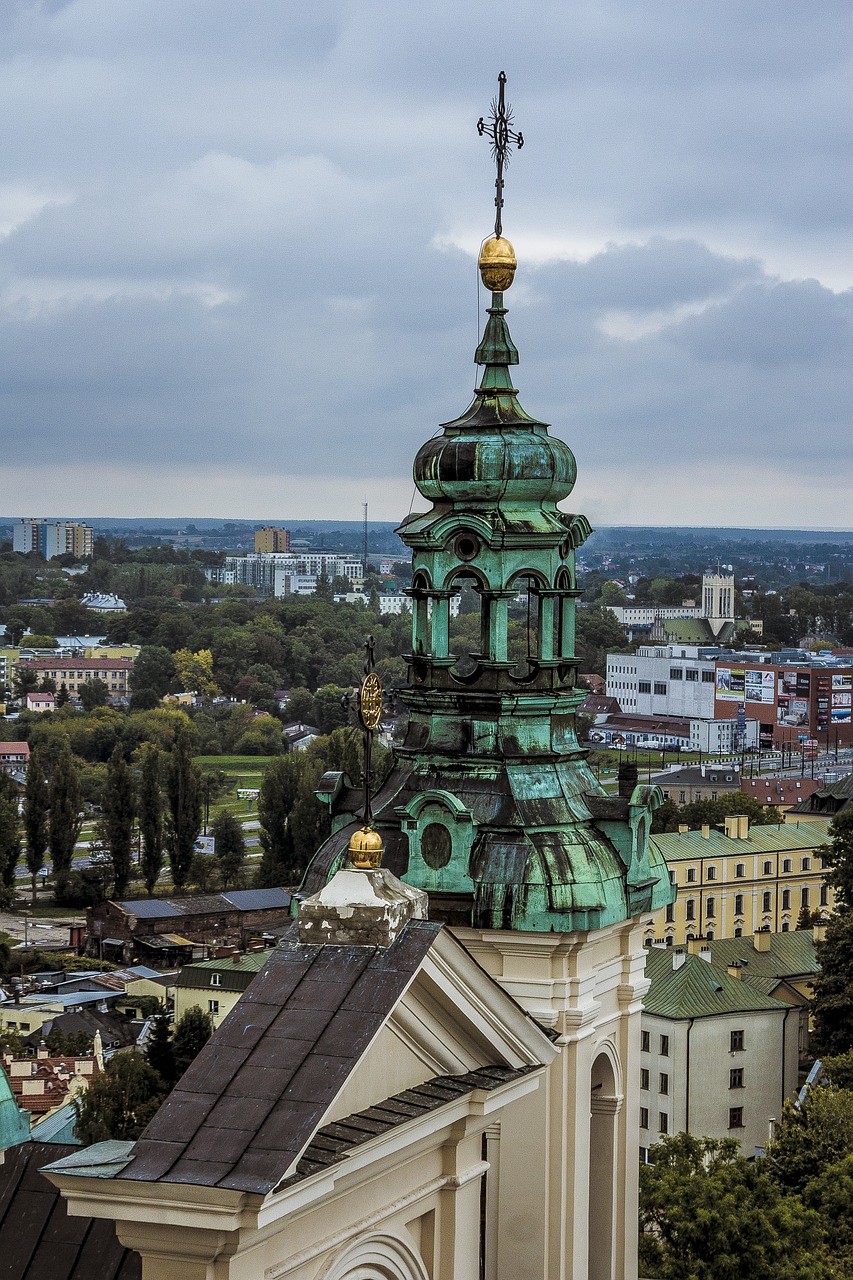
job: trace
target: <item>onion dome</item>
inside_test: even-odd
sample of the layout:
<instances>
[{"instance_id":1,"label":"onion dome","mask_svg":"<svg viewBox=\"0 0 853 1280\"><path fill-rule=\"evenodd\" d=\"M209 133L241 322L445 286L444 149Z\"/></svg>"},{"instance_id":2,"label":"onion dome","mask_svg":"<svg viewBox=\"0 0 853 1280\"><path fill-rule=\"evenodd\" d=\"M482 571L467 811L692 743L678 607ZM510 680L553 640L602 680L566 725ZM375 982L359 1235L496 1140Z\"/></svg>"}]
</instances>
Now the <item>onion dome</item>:
<instances>
[{"instance_id":1,"label":"onion dome","mask_svg":"<svg viewBox=\"0 0 853 1280\"><path fill-rule=\"evenodd\" d=\"M462 416L443 425L443 435L424 443L414 462L414 481L421 494L433 502L476 503L511 505L528 502L554 504L567 497L574 487L577 466L571 450L561 439L549 437L547 424L529 416L519 402L509 369L520 361L508 329L502 291L511 285L517 263L511 242L496 236L486 241L478 263L484 283L493 290L484 334L475 354L475 362L486 367L473 403Z\"/></svg>"}]
</instances>

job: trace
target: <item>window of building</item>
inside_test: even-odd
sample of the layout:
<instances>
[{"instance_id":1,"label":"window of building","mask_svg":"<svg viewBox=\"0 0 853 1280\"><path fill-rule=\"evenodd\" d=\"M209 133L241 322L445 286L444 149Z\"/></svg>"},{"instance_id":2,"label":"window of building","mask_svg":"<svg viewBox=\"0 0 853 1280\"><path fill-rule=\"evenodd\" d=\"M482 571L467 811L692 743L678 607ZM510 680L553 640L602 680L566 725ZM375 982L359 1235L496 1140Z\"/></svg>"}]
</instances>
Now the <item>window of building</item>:
<instances>
[{"instance_id":1,"label":"window of building","mask_svg":"<svg viewBox=\"0 0 853 1280\"><path fill-rule=\"evenodd\" d=\"M23 1032L29 1032L31 1024L28 1022L20 1022L19 1029Z\"/></svg>"},{"instance_id":2,"label":"window of building","mask_svg":"<svg viewBox=\"0 0 853 1280\"><path fill-rule=\"evenodd\" d=\"M737 863L735 869L735 878L745 878L745 864Z\"/></svg>"},{"instance_id":3,"label":"window of building","mask_svg":"<svg viewBox=\"0 0 853 1280\"><path fill-rule=\"evenodd\" d=\"M706 900L706 916L709 920L715 918L716 910L715 898L711 897Z\"/></svg>"},{"instance_id":4,"label":"window of building","mask_svg":"<svg viewBox=\"0 0 853 1280\"><path fill-rule=\"evenodd\" d=\"M738 926L734 928L734 936L738 938L743 936L743 931L742 927Z\"/></svg>"},{"instance_id":5,"label":"window of building","mask_svg":"<svg viewBox=\"0 0 853 1280\"><path fill-rule=\"evenodd\" d=\"M695 883L696 879L696 868L692 867L687 868L686 875L686 881L689 883Z\"/></svg>"},{"instance_id":6,"label":"window of building","mask_svg":"<svg viewBox=\"0 0 853 1280\"><path fill-rule=\"evenodd\" d=\"M811 859L806 856L802 858L801 864L801 868L803 871L807 871L811 869Z\"/></svg>"},{"instance_id":7,"label":"window of building","mask_svg":"<svg viewBox=\"0 0 853 1280\"><path fill-rule=\"evenodd\" d=\"M679 794L679 803L684 804L686 801L686 792L682 790Z\"/></svg>"},{"instance_id":8,"label":"window of building","mask_svg":"<svg viewBox=\"0 0 853 1280\"><path fill-rule=\"evenodd\" d=\"M792 861L789 857L782 860L782 869L783 873L790 873L792 870Z\"/></svg>"},{"instance_id":9,"label":"window of building","mask_svg":"<svg viewBox=\"0 0 853 1280\"><path fill-rule=\"evenodd\" d=\"M821 885L820 890L820 906L828 906L828 885Z\"/></svg>"},{"instance_id":10,"label":"window of building","mask_svg":"<svg viewBox=\"0 0 853 1280\"><path fill-rule=\"evenodd\" d=\"M763 862L763 874L768 875L772 874L772 862L768 860Z\"/></svg>"},{"instance_id":11,"label":"window of building","mask_svg":"<svg viewBox=\"0 0 853 1280\"><path fill-rule=\"evenodd\" d=\"M660 695L665 696L667 692L667 686L665 682L654 682L654 691L655 695Z\"/></svg>"},{"instance_id":12,"label":"window of building","mask_svg":"<svg viewBox=\"0 0 853 1280\"><path fill-rule=\"evenodd\" d=\"M651 682L640 680L638 683L638 692L641 694L651 694Z\"/></svg>"},{"instance_id":13,"label":"window of building","mask_svg":"<svg viewBox=\"0 0 853 1280\"><path fill-rule=\"evenodd\" d=\"M695 899L688 899L686 903L686 921L695 921Z\"/></svg>"},{"instance_id":14,"label":"window of building","mask_svg":"<svg viewBox=\"0 0 853 1280\"><path fill-rule=\"evenodd\" d=\"M808 909L810 904L809 900L810 898L810 892L808 887L803 887L801 890L801 908Z\"/></svg>"},{"instance_id":15,"label":"window of building","mask_svg":"<svg viewBox=\"0 0 853 1280\"><path fill-rule=\"evenodd\" d=\"M212 973L210 980L210 986L222 986L222 975L219 973Z\"/></svg>"},{"instance_id":16,"label":"window of building","mask_svg":"<svg viewBox=\"0 0 853 1280\"><path fill-rule=\"evenodd\" d=\"M786 889L782 891L781 900L781 906L783 911L787 911L790 910L790 905L791 895L790 890Z\"/></svg>"},{"instance_id":17,"label":"window of building","mask_svg":"<svg viewBox=\"0 0 853 1280\"><path fill-rule=\"evenodd\" d=\"M711 797L712 801L716 801L718 798L718 794L715 790L711 792Z\"/></svg>"},{"instance_id":18,"label":"window of building","mask_svg":"<svg viewBox=\"0 0 853 1280\"><path fill-rule=\"evenodd\" d=\"M702 671L702 682L707 683L714 683L715 677L715 673L712 671Z\"/></svg>"},{"instance_id":19,"label":"window of building","mask_svg":"<svg viewBox=\"0 0 853 1280\"><path fill-rule=\"evenodd\" d=\"M641 1051L646 1052L650 1052L650 1033L647 1031L641 1031Z\"/></svg>"},{"instance_id":20,"label":"window of building","mask_svg":"<svg viewBox=\"0 0 853 1280\"><path fill-rule=\"evenodd\" d=\"M790 921L784 920L781 926L781 932L786 932L790 931Z\"/></svg>"},{"instance_id":21,"label":"window of building","mask_svg":"<svg viewBox=\"0 0 853 1280\"><path fill-rule=\"evenodd\" d=\"M669 673L670 679L680 681L683 677L683 669L679 667L671 667Z\"/></svg>"},{"instance_id":22,"label":"window of building","mask_svg":"<svg viewBox=\"0 0 853 1280\"><path fill-rule=\"evenodd\" d=\"M744 1050L744 1030L740 1029L730 1031L730 1052L738 1052Z\"/></svg>"},{"instance_id":23,"label":"window of building","mask_svg":"<svg viewBox=\"0 0 853 1280\"><path fill-rule=\"evenodd\" d=\"M659 1093L663 1095L668 1095L669 1079L668 1073L659 1073Z\"/></svg>"},{"instance_id":24,"label":"window of building","mask_svg":"<svg viewBox=\"0 0 853 1280\"><path fill-rule=\"evenodd\" d=\"M665 914L665 923L674 923L674 904L671 903L666 905Z\"/></svg>"},{"instance_id":25,"label":"window of building","mask_svg":"<svg viewBox=\"0 0 853 1280\"><path fill-rule=\"evenodd\" d=\"M730 1089L739 1088L744 1088L744 1079L743 1081L744 1072L743 1068L732 1068L730 1071Z\"/></svg>"},{"instance_id":26,"label":"window of building","mask_svg":"<svg viewBox=\"0 0 853 1280\"><path fill-rule=\"evenodd\" d=\"M208 1005L209 1013L212 1015L218 1015L219 1011L219 1000L209 1000Z\"/></svg>"},{"instance_id":27,"label":"window of building","mask_svg":"<svg viewBox=\"0 0 853 1280\"><path fill-rule=\"evenodd\" d=\"M716 867L712 865L707 868L707 880L712 881L716 879Z\"/></svg>"},{"instance_id":28,"label":"window of building","mask_svg":"<svg viewBox=\"0 0 853 1280\"><path fill-rule=\"evenodd\" d=\"M744 898L742 894L736 894L734 901L734 907L735 915L742 915L744 907Z\"/></svg>"},{"instance_id":29,"label":"window of building","mask_svg":"<svg viewBox=\"0 0 853 1280\"><path fill-rule=\"evenodd\" d=\"M649 1109L645 1107L640 1107L640 1129L648 1129L649 1125Z\"/></svg>"},{"instance_id":30,"label":"window of building","mask_svg":"<svg viewBox=\"0 0 853 1280\"><path fill-rule=\"evenodd\" d=\"M665 1112L659 1112L659 1132L665 1136L668 1132L668 1114Z\"/></svg>"},{"instance_id":31,"label":"window of building","mask_svg":"<svg viewBox=\"0 0 853 1280\"><path fill-rule=\"evenodd\" d=\"M646 1068L641 1068L640 1073L640 1088L643 1090L649 1090L649 1070Z\"/></svg>"},{"instance_id":32,"label":"window of building","mask_svg":"<svg viewBox=\"0 0 853 1280\"><path fill-rule=\"evenodd\" d=\"M685 673L685 677L687 681L698 682L698 672L694 670L687 669Z\"/></svg>"},{"instance_id":33,"label":"window of building","mask_svg":"<svg viewBox=\"0 0 853 1280\"><path fill-rule=\"evenodd\" d=\"M701 800L702 796L701 795L701 791L697 790L694 793L694 800L697 801Z\"/></svg>"},{"instance_id":34,"label":"window of building","mask_svg":"<svg viewBox=\"0 0 853 1280\"><path fill-rule=\"evenodd\" d=\"M669 1035L660 1035L660 1056L669 1056Z\"/></svg>"},{"instance_id":35,"label":"window of building","mask_svg":"<svg viewBox=\"0 0 853 1280\"><path fill-rule=\"evenodd\" d=\"M729 1129L744 1128L743 1111L743 1107L734 1107L729 1109Z\"/></svg>"}]
</instances>

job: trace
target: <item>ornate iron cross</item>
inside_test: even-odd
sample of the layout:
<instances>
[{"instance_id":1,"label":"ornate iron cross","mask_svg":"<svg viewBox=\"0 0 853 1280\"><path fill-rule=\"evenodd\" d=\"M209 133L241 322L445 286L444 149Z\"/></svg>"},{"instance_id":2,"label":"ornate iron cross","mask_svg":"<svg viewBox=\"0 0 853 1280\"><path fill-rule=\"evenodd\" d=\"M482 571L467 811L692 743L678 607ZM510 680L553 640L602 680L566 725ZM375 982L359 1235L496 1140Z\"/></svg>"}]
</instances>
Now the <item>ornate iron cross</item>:
<instances>
[{"instance_id":1,"label":"ornate iron cross","mask_svg":"<svg viewBox=\"0 0 853 1280\"><path fill-rule=\"evenodd\" d=\"M511 106L505 103L506 73L501 71L498 78L499 86L498 96L492 99L489 116L489 124L482 116L476 126L480 136L487 135L491 142L491 152L497 168L495 206L496 206L495 235L500 237L502 233L502 211L504 204L503 192L504 188L504 172L509 164L513 144L520 150L524 146L523 134L512 129L514 121Z\"/></svg>"}]
</instances>

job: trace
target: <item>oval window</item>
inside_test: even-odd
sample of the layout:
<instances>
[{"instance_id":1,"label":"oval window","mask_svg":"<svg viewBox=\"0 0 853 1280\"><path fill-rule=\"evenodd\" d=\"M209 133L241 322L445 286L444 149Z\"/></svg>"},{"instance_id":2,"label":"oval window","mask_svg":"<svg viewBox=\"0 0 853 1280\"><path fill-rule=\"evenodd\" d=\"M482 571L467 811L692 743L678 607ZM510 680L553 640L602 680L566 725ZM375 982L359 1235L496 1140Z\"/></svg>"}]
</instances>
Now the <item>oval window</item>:
<instances>
[{"instance_id":1,"label":"oval window","mask_svg":"<svg viewBox=\"0 0 853 1280\"><path fill-rule=\"evenodd\" d=\"M473 533L465 531L458 536L455 543L455 550L459 559L463 561L470 561L476 557L480 549L479 539Z\"/></svg>"},{"instance_id":2,"label":"oval window","mask_svg":"<svg viewBox=\"0 0 853 1280\"><path fill-rule=\"evenodd\" d=\"M450 861L452 849L452 841L449 831L443 824L434 822L427 825L423 830L421 836L421 854L426 864L434 870L438 870L446 866Z\"/></svg>"}]
</instances>

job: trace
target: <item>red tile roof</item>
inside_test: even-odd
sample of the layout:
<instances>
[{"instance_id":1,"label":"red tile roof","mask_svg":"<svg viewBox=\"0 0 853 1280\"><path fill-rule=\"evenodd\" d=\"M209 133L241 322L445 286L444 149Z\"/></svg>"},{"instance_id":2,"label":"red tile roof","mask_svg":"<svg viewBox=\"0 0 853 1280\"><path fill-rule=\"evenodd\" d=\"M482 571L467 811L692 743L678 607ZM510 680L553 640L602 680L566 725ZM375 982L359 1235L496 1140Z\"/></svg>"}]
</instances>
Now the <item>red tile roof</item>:
<instances>
[{"instance_id":1,"label":"red tile roof","mask_svg":"<svg viewBox=\"0 0 853 1280\"><path fill-rule=\"evenodd\" d=\"M740 786L742 793L750 795L765 805L791 805L808 797L822 785L820 781L807 778L789 778L768 777L764 778L742 778Z\"/></svg>"}]
</instances>

